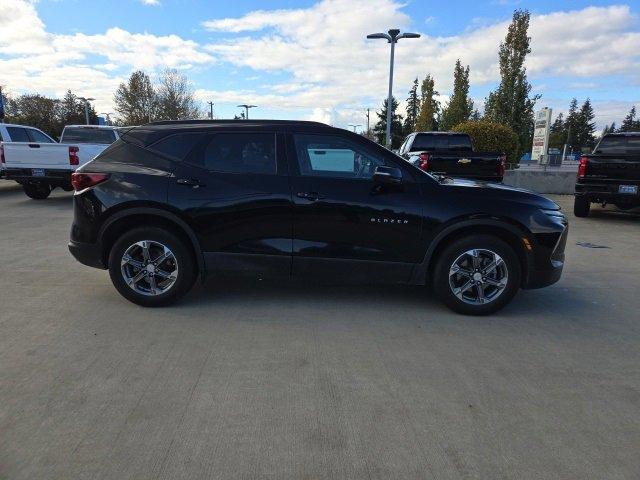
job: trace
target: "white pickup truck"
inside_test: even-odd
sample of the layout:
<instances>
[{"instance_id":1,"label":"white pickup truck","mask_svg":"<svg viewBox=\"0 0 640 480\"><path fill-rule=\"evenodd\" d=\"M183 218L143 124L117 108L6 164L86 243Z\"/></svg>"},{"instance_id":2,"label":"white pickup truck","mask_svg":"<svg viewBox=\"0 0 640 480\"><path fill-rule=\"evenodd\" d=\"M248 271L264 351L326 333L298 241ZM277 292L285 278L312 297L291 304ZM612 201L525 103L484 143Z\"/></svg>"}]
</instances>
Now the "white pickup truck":
<instances>
[{"instance_id":1,"label":"white pickup truck","mask_svg":"<svg viewBox=\"0 0 640 480\"><path fill-rule=\"evenodd\" d=\"M118 138L117 127L91 126L66 126L62 133L61 143L57 143L50 137L36 128L25 126L0 123L0 155L1 175L8 180L14 180L21 184L28 197L35 199L46 199L54 188L59 187L68 191L72 190L70 178L73 171L99 154Z\"/></svg>"}]
</instances>

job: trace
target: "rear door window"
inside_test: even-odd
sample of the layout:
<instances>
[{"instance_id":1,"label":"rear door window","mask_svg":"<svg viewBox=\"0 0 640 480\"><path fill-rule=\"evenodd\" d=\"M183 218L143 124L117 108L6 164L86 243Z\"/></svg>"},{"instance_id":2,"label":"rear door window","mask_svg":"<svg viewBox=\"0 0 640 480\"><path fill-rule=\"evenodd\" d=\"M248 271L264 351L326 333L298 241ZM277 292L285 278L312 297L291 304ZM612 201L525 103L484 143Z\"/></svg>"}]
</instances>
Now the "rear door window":
<instances>
[{"instance_id":1,"label":"rear door window","mask_svg":"<svg viewBox=\"0 0 640 480\"><path fill-rule=\"evenodd\" d=\"M245 174L262 174L273 175L277 174L276 142L274 133L219 133L212 135L202 150L201 157L195 159L206 169L217 172Z\"/></svg>"},{"instance_id":2,"label":"rear door window","mask_svg":"<svg viewBox=\"0 0 640 480\"><path fill-rule=\"evenodd\" d=\"M29 136L33 142L40 143L54 143L54 141L46 135L40 131L35 129L28 129L27 131Z\"/></svg>"},{"instance_id":3,"label":"rear door window","mask_svg":"<svg viewBox=\"0 0 640 480\"><path fill-rule=\"evenodd\" d=\"M114 131L110 129L88 128L66 128L63 133L62 141L63 143L86 144L105 144L107 145L113 143L116 139Z\"/></svg>"},{"instance_id":4,"label":"rear door window","mask_svg":"<svg viewBox=\"0 0 640 480\"><path fill-rule=\"evenodd\" d=\"M7 131L10 137L12 142L27 142L27 143L31 141L25 128L17 127L7 127Z\"/></svg>"}]
</instances>

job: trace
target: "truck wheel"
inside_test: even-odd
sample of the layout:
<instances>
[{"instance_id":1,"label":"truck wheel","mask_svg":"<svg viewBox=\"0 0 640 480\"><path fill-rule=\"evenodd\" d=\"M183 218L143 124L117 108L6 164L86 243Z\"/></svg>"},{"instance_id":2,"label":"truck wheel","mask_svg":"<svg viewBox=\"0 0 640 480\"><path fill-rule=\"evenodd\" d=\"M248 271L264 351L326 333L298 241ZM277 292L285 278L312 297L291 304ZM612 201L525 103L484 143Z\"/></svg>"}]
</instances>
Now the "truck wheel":
<instances>
[{"instance_id":1,"label":"truck wheel","mask_svg":"<svg viewBox=\"0 0 640 480\"><path fill-rule=\"evenodd\" d=\"M23 189L26 195L31 198L36 200L40 200L48 198L52 190L51 185L44 183L29 183L23 185Z\"/></svg>"},{"instance_id":2,"label":"truck wheel","mask_svg":"<svg viewBox=\"0 0 640 480\"><path fill-rule=\"evenodd\" d=\"M590 210L590 201L584 197L576 196L574 200L574 215L577 217L588 217Z\"/></svg>"},{"instance_id":3,"label":"truck wheel","mask_svg":"<svg viewBox=\"0 0 640 480\"><path fill-rule=\"evenodd\" d=\"M112 282L121 295L132 302L147 307L157 307L172 304L185 295L192 287L196 279L197 267L190 249L179 237L168 231L157 227L141 227L125 234L117 240L110 252L109 259L109 271Z\"/></svg>"},{"instance_id":4,"label":"truck wheel","mask_svg":"<svg viewBox=\"0 0 640 480\"><path fill-rule=\"evenodd\" d=\"M519 289L521 281L521 269L519 260L513 249L505 242L491 235L474 235L456 240L445 248L439 256L433 272L433 285L436 295L452 310L459 313L471 315L484 315L493 313L501 309L512 299Z\"/></svg>"}]
</instances>

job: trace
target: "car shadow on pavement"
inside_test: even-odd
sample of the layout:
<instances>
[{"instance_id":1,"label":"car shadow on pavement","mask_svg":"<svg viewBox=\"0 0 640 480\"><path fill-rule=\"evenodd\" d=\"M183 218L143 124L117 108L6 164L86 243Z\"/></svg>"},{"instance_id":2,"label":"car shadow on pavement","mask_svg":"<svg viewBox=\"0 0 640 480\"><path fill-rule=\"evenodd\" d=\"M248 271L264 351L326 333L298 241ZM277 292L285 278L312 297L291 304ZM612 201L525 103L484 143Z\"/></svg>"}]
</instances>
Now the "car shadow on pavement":
<instances>
[{"instance_id":1,"label":"car shadow on pavement","mask_svg":"<svg viewBox=\"0 0 640 480\"><path fill-rule=\"evenodd\" d=\"M589 218L608 221L614 220L627 221L631 220L638 221L640 220L640 207L628 210L621 210L613 206L608 206L604 208L596 206L592 206L589 216L586 220Z\"/></svg>"},{"instance_id":2,"label":"car shadow on pavement","mask_svg":"<svg viewBox=\"0 0 640 480\"><path fill-rule=\"evenodd\" d=\"M403 321L409 319L417 319L433 321L437 318L473 319L478 322L523 320L541 322L564 320L573 323L593 312L594 307L588 290L559 284L543 289L522 291L502 310L490 316L480 317L462 316L451 311L439 301L428 286L370 285L365 286L300 283L292 280L278 282L235 279L210 280L194 289L185 300L172 308L185 310L218 309L233 311L237 316L252 315L257 311L270 311L269 317L277 316L277 312L314 310L326 317L329 311L332 319L341 318L348 322L355 311L358 318L368 314L374 320L387 319L393 321Z\"/></svg>"}]
</instances>

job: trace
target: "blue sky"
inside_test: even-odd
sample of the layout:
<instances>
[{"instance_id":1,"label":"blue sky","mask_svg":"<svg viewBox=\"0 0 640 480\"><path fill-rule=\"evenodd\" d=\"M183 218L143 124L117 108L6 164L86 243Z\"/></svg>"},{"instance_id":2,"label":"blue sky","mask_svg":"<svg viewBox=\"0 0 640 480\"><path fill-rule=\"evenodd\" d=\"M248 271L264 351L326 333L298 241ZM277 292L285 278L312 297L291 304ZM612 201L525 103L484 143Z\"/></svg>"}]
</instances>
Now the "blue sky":
<instances>
[{"instance_id":1,"label":"blue sky","mask_svg":"<svg viewBox=\"0 0 640 480\"><path fill-rule=\"evenodd\" d=\"M432 73L444 104L451 89L452 71L456 57L471 66L471 94L481 110L483 98L498 84L497 48L515 7L531 10L532 53L527 65L534 91L543 95L538 106L550 106L557 112L564 110L572 97L593 99L599 127L614 120L619 122L631 105L640 103L640 10L638 2L570 1L521 2L504 0L442 2L410 0L270 0L266 1L134 0L0 0L0 83L14 93L33 92L59 96L69 87L81 95L95 97L98 111L113 111L112 92L134 69L141 68L154 77L166 66L180 69L190 79L200 101L214 100L216 117L227 118L238 112L237 103L258 103L251 116L266 118L310 118L342 126L352 123L364 123L364 109L377 109L386 93L388 69L388 46L382 41L365 41L366 33L397 27L422 33L421 40L402 40L398 47L394 94L403 101L412 79Z\"/></svg>"}]
</instances>

